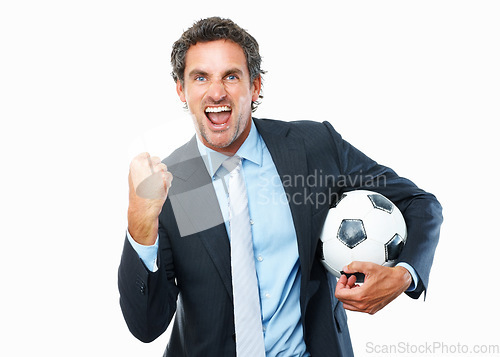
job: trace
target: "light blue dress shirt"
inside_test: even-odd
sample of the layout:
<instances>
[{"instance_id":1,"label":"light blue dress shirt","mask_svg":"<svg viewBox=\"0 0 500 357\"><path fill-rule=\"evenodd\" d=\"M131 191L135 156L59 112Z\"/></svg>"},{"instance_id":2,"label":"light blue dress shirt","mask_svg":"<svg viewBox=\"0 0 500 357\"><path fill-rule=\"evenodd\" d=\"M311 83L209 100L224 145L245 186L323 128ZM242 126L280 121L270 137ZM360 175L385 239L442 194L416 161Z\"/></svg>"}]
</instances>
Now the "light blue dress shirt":
<instances>
[{"instance_id":1,"label":"light blue dress shirt","mask_svg":"<svg viewBox=\"0 0 500 357\"><path fill-rule=\"evenodd\" d=\"M242 158L242 170L247 189L256 267L259 286L266 355L270 356L305 357L310 356L306 349L300 317L300 284L301 276L297 240L291 213L282 184L271 156L253 121L249 135L236 154ZM226 156L208 148L197 138L198 149L212 178L214 187L227 230L229 233L227 185L229 176L221 165ZM128 239L148 269L153 272L157 270L156 262L158 247L158 239L153 246L144 246L135 242L127 231ZM412 291L418 282L418 276L412 267L405 263L399 263L410 271L413 281L408 291Z\"/></svg>"},{"instance_id":2,"label":"light blue dress shirt","mask_svg":"<svg viewBox=\"0 0 500 357\"><path fill-rule=\"evenodd\" d=\"M303 338L300 305L300 267L296 234L289 205L275 165L265 144L252 121L252 125L249 135L236 154L242 158L242 170L247 188L249 210L254 248L255 261L259 287L266 356L308 356ZM228 157L205 147L198 139L198 148L203 158L208 171L212 178L214 187L228 232L229 232L227 187L229 176L226 169L220 165Z\"/></svg>"}]
</instances>

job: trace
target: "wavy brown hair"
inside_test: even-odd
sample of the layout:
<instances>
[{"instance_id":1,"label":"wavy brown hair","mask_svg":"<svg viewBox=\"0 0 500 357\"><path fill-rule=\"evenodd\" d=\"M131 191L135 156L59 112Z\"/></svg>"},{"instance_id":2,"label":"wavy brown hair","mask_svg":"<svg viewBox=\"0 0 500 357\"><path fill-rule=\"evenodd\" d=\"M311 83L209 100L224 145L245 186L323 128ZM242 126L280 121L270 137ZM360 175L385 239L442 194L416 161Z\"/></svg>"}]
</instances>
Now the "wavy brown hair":
<instances>
[{"instance_id":1,"label":"wavy brown hair","mask_svg":"<svg viewBox=\"0 0 500 357\"><path fill-rule=\"evenodd\" d=\"M239 45L242 49L245 55L250 76L250 82L265 73L261 68L261 57L259 53L259 45L253 36L229 19L225 19L218 17L211 17L197 21L191 27L183 33L181 37L173 44L171 55L172 75L174 81L179 80L183 86L184 84L185 58L189 47L199 42L201 43L219 40L229 40ZM252 102L252 111L255 111L260 103L260 101ZM262 93L259 93L259 99L263 98Z\"/></svg>"}]
</instances>

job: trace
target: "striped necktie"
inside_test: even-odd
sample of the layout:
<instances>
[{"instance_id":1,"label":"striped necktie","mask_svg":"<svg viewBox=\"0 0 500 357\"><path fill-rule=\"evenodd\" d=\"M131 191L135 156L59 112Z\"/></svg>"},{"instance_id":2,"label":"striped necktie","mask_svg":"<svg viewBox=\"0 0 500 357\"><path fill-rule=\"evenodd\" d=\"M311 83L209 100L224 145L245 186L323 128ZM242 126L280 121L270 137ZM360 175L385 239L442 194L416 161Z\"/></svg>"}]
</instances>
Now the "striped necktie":
<instances>
[{"instance_id":1,"label":"striped necktie","mask_svg":"<svg viewBox=\"0 0 500 357\"><path fill-rule=\"evenodd\" d=\"M229 172L228 194L231 247L231 262L236 340L237 357L265 357L265 351L261 315L260 302L254 255L246 186L242 173L242 162L240 157L234 156L225 161L223 165Z\"/></svg>"}]
</instances>

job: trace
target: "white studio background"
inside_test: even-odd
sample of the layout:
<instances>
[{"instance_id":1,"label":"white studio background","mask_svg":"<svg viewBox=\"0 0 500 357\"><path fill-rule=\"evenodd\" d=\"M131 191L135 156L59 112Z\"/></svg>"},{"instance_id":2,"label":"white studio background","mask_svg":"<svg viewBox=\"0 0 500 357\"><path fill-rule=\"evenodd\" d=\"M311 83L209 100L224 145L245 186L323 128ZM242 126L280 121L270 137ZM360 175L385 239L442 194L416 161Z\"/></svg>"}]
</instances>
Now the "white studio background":
<instances>
[{"instance_id":1,"label":"white studio background","mask_svg":"<svg viewBox=\"0 0 500 357\"><path fill-rule=\"evenodd\" d=\"M169 62L171 45L195 20L214 15L232 18L259 40L265 70L264 99L255 116L289 120L330 120L343 137L381 163L391 167L438 197L443 205L445 217L426 302L402 296L375 316L348 313L356 357L375 355L366 346L406 343L414 345L439 342L451 345L499 344L498 279L498 188L498 121L500 117L500 6L497 1L362 1L254 2L80 1L18 1L0 3L1 233L1 356L161 356L168 339L168 332L149 345L139 342L128 332L118 304L117 272L126 226L128 164L132 156L144 149L163 157L194 134L191 121L176 95Z\"/></svg>"}]
</instances>

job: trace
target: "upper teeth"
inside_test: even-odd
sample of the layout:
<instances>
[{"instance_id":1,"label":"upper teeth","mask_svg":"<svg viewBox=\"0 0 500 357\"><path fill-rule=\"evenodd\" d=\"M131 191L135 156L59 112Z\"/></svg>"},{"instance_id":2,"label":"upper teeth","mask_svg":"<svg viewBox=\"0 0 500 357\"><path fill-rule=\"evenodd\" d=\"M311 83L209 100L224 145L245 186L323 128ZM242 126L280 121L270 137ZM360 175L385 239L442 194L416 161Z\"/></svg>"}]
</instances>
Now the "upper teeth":
<instances>
[{"instance_id":1,"label":"upper teeth","mask_svg":"<svg viewBox=\"0 0 500 357\"><path fill-rule=\"evenodd\" d=\"M218 107L207 107L205 110L205 112L210 112L214 113L226 111L230 111L231 110L229 106L222 106Z\"/></svg>"}]
</instances>

